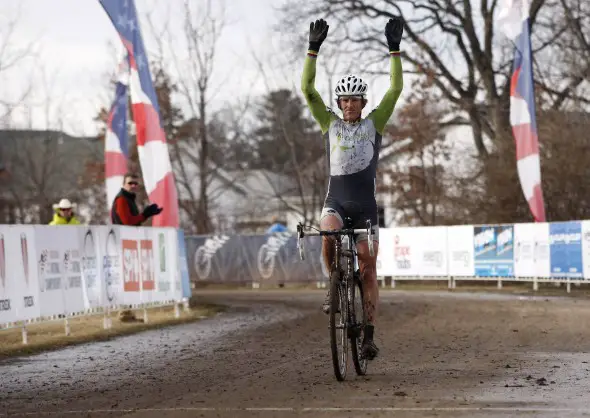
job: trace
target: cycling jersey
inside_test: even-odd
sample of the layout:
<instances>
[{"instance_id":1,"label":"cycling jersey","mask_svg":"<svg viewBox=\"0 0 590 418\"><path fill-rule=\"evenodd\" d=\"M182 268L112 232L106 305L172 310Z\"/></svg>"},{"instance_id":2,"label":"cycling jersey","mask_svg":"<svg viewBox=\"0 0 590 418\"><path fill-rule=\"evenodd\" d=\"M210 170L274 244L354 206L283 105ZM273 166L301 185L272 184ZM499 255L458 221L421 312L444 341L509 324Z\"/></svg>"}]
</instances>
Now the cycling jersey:
<instances>
[{"instance_id":1,"label":"cycling jersey","mask_svg":"<svg viewBox=\"0 0 590 418\"><path fill-rule=\"evenodd\" d=\"M347 216L345 208L352 202L358 205L366 217L370 217L372 225L377 225L376 187L376 176L383 131L394 109L403 87L401 60L399 56L390 56L390 86L378 106L365 118L353 123L345 122L329 108L325 104L315 88L316 62L317 52L309 51L305 61L301 88L313 116L320 126L324 139L329 168L329 184L325 203L325 207L336 211L342 219Z\"/></svg>"}]
</instances>

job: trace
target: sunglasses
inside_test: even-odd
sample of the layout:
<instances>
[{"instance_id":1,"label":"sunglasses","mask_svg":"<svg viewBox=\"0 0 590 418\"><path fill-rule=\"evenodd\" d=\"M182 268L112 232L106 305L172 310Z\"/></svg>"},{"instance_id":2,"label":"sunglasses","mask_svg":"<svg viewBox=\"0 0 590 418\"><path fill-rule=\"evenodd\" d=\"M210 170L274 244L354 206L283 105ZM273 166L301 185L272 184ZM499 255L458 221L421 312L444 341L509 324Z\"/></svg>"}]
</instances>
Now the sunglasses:
<instances>
[{"instance_id":1,"label":"sunglasses","mask_svg":"<svg viewBox=\"0 0 590 418\"><path fill-rule=\"evenodd\" d=\"M136 186L140 183L133 181L131 181L126 183L129 185Z\"/></svg>"}]
</instances>

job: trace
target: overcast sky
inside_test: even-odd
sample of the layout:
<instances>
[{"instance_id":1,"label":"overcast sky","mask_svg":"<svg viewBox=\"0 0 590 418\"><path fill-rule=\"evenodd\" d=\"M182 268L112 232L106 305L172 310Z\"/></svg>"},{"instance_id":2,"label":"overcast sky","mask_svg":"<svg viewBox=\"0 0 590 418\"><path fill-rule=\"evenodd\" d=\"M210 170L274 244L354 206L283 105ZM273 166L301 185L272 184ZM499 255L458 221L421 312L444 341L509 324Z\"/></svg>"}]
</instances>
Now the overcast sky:
<instances>
[{"instance_id":1,"label":"overcast sky","mask_svg":"<svg viewBox=\"0 0 590 418\"><path fill-rule=\"evenodd\" d=\"M0 75L0 100L13 100L34 79L34 93L28 101L29 106L22 106L11 121L12 126L21 127L31 121L33 128L61 128L74 135L93 135L98 127L92 119L101 106L109 106L113 93L108 86L108 77L123 51L117 33L97 0L0 0L0 20L19 18L11 43L12 51L34 42L38 55L5 72ZM251 94L263 94L267 89L286 85L299 87L301 66L294 68L285 66L281 52L290 46L281 45L282 39L272 35L271 26L279 19L272 8L281 5L282 0L226 0L225 16L228 22L220 39L213 83L215 94L210 105L213 109L221 107L227 100ZM182 62L184 51L182 39L182 7L184 2L180 0L135 0L139 15L142 33L150 58L154 58L158 46L146 21L146 14L151 11L155 27L164 27L169 15L176 49ZM252 55L252 50L265 65L266 81L262 78ZM386 88L387 79L370 86L377 90ZM287 36L296 41L302 33L295 33ZM6 33L6 25L0 21L0 33ZM309 29L306 23L301 29L303 35ZM45 103L51 104L49 114L45 110ZM331 100L324 89L324 100ZM193 0L196 5L204 0Z\"/></svg>"}]
</instances>

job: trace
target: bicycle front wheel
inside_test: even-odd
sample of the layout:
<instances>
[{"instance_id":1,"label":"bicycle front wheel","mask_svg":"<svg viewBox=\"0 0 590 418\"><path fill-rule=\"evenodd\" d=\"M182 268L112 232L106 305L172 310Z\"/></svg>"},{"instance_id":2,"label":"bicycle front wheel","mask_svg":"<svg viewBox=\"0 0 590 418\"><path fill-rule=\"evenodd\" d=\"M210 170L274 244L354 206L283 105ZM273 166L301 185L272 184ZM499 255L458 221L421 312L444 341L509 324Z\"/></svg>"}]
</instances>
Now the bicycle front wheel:
<instances>
[{"instance_id":1,"label":"bicycle front wheel","mask_svg":"<svg viewBox=\"0 0 590 418\"><path fill-rule=\"evenodd\" d=\"M330 333L330 338L332 357L335 375L338 381L342 381L345 379L347 370L347 349L348 342L346 326L347 311L346 294L343 282L336 277L332 277L331 281L330 300L330 319L329 323Z\"/></svg>"},{"instance_id":2,"label":"bicycle front wheel","mask_svg":"<svg viewBox=\"0 0 590 418\"><path fill-rule=\"evenodd\" d=\"M353 362L357 375L366 375L367 370L368 360L361 357L363 339L364 335L364 320L365 312L364 307L362 283L356 273L349 289L349 297L350 309L349 313L351 332L350 331L351 352Z\"/></svg>"}]
</instances>

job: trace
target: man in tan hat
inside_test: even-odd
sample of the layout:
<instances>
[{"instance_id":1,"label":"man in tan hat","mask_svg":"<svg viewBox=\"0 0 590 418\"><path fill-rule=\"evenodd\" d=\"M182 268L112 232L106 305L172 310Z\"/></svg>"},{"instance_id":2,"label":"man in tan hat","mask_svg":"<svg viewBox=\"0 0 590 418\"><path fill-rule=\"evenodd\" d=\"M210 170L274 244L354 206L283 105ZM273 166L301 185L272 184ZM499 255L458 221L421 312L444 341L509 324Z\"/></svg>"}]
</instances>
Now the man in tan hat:
<instances>
[{"instance_id":1,"label":"man in tan hat","mask_svg":"<svg viewBox=\"0 0 590 418\"><path fill-rule=\"evenodd\" d=\"M80 225L80 223L74 215L73 209L74 205L66 198L60 200L59 204L54 204L53 207L54 211L55 211L53 219L48 225Z\"/></svg>"}]
</instances>

